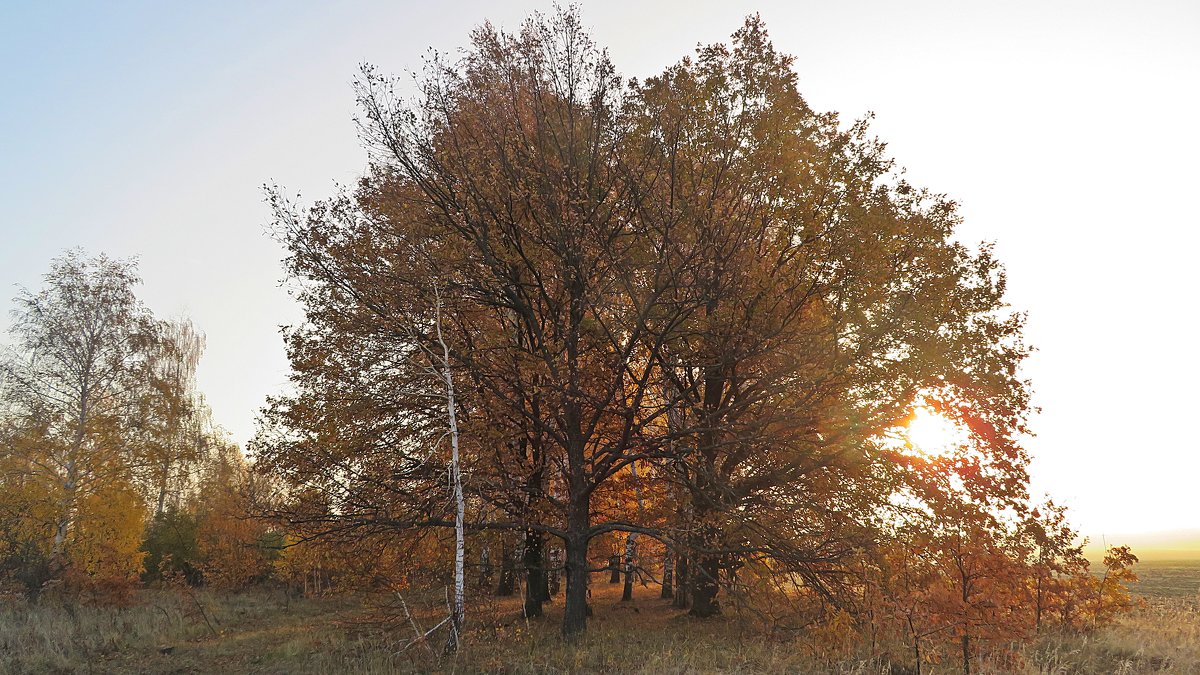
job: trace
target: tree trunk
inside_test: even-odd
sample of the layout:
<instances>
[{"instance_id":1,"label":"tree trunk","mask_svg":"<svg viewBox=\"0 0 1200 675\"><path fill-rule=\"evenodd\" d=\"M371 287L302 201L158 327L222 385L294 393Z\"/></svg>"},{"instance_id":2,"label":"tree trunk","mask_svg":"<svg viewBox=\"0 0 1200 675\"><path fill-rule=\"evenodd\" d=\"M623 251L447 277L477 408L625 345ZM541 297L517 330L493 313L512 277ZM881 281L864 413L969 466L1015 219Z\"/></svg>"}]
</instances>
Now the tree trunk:
<instances>
[{"instance_id":1,"label":"tree trunk","mask_svg":"<svg viewBox=\"0 0 1200 675\"><path fill-rule=\"evenodd\" d=\"M496 595L503 597L513 596L515 590L516 574L514 555L507 545L503 545L501 551L501 567Z\"/></svg>"},{"instance_id":2,"label":"tree trunk","mask_svg":"<svg viewBox=\"0 0 1200 675\"><path fill-rule=\"evenodd\" d=\"M561 551L557 548L551 548L549 556L550 564L546 574L548 599L557 596L560 591L562 558Z\"/></svg>"},{"instance_id":3,"label":"tree trunk","mask_svg":"<svg viewBox=\"0 0 1200 675\"><path fill-rule=\"evenodd\" d=\"M152 519L156 521L160 520L164 515L167 491L167 486L170 470L170 461L164 461L159 478L158 492L154 514Z\"/></svg>"},{"instance_id":4,"label":"tree trunk","mask_svg":"<svg viewBox=\"0 0 1200 675\"><path fill-rule=\"evenodd\" d=\"M75 494L78 484L78 471L76 459L68 461L67 472L67 477L63 485L64 491L60 509L61 509L56 525L51 558L57 568L56 573L66 568L66 559L64 550L66 538L72 522L75 505ZM82 434L79 434L79 444L82 444Z\"/></svg>"},{"instance_id":5,"label":"tree trunk","mask_svg":"<svg viewBox=\"0 0 1200 675\"><path fill-rule=\"evenodd\" d=\"M689 557L684 551L676 552L675 575L676 591L673 606L678 609L688 609L690 603L691 593L691 585L692 581L689 566Z\"/></svg>"},{"instance_id":6,"label":"tree trunk","mask_svg":"<svg viewBox=\"0 0 1200 675\"><path fill-rule=\"evenodd\" d=\"M1035 617L1035 634L1040 634L1041 622L1044 601L1043 598L1043 575L1039 569L1036 584Z\"/></svg>"},{"instance_id":7,"label":"tree trunk","mask_svg":"<svg viewBox=\"0 0 1200 675\"><path fill-rule=\"evenodd\" d=\"M565 567L566 577L566 597L562 630L564 637L570 640L576 638L585 631L588 612L587 598L588 570L587 550L588 546L587 538L575 536L567 539L565 543L566 553Z\"/></svg>"},{"instance_id":8,"label":"tree trunk","mask_svg":"<svg viewBox=\"0 0 1200 675\"><path fill-rule=\"evenodd\" d=\"M588 599L589 566L588 551L591 535L591 496L586 452L585 437L582 431L582 413L576 402L579 394L578 374L574 367L578 362L578 332L569 337L566 344L567 358L572 367L564 414L565 420L567 467L567 507L564 543L565 547L567 585L563 616L562 633L566 641L573 642L582 636L586 628L589 614ZM573 332L583 321L581 292L572 288L572 300L569 312Z\"/></svg>"},{"instance_id":9,"label":"tree trunk","mask_svg":"<svg viewBox=\"0 0 1200 675\"><path fill-rule=\"evenodd\" d=\"M527 617L539 617L543 615L543 603L550 599L546 581L545 560L545 544L543 532L531 529L526 531L523 561L526 575L524 614Z\"/></svg>"},{"instance_id":10,"label":"tree trunk","mask_svg":"<svg viewBox=\"0 0 1200 675\"><path fill-rule=\"evenodd\" d=\"M584 633L590 611L588 604L588 593L589 571L588 550L590 539L590 496L582 484L577 482L570 485L570 494L567 517L567 535L564 540L565 548L565 563L567 583L562 630L564 638L572 642ZM582 445L572 448L571 465L582 465Z\"/></svg>"},{"instance_id":11,"label":"tree trunk","mask_svg":"<svg viewBox=\"0 0 1200 675\"><path fill-rule=\"evenodd\" d=\"M624 566L624 585L621 601L631 601L632 597L634 568L634 561L636 550L636 533L629 533L626 538L626 542Z\"/></svg>"},{"instance_id":12,"label":"tree trunk","mask_svg":"<svg viewBox=\"0 0 1200 675\"><path fill-rule=\"evenodd\" d=\"M711 525L701 525L695 539L694 551L698 551L690 579L692 600L692 605L689 613L694 616L704 618L712 617L720 613L719 601L716 599L720 588L720 578L721 558L718 554L710 552L716 547L717 533ZM702 522L701 518L696 519Z\"/></svg>"},{"instance_id":13,"label":"tree trunk","mask_svg":"<svg viewBox=\"0 0 1200 675\"><path fill-rule=\"evenodd\" d=\"M635 565L637 532L629 532L626 537L625 558L625 574L622 601L632 601L634 569ZM633 482L638 510L638 517L640 521L645 521L645 507L637 467L637 461L630 463L630 470Z\"/></svg>"},{"instance_id":14,"label":"tree trunk","mask_svg":"<svg viewBox=\"0 0 1200 675\"><path fill-rule=\"evenodd\" d=\"M696 486L693 490L693 523L697 524L691 549L696 557L691 580L692 600L691 615L703 618L714 616L721 612L716 597L719 591L720 556L713 551L719 550L720 535L716 526L709 522L706 515L718 510L720 495L716 478L716 460L723 421L721 407L727 379L721 365L715 363L704 368L703 418L705 426L700 438ZM717 309L716 295L708 303L707 314L712 315ZM715 276L712 288L718 287Z\"/></svg>"},{"instance_id":15,"label":"tree trunk","mask_svg":"<svg viewBox=\"0 0 1200 675\"><path fill-rule=\"evenodd\" d=\"M913 644L912 642L915 666L915 675L921 675L922 671L922 660L920 646L920 638L915 636L915 629L912 628L911 619L910 617L910 631L914 631Z\"/></svg>"},{"instance_id":16,"label":"tree trunk","mask_svg":"<svg viewBox=\"0 0 1200 675\"><path fill-rule=\"evenodd\" d=\"M608 566L610 573L608 584L616 584L621 582L621 561L620 554L615 553L610 556Z\"/></svg>"},{"instance_id":17,"label":"tree trunk","mask_svg":"<svg viewBox=\"0 0 1200 675\"><path fill-rule=\"evenodd\" d=\"M451 445L451 457L450 468L455 506L455 548L454 593L451 622L451 628L445 650L449 653L457 652L460 646L465 616L465 499L461 482L459 432L456 409L456 399L448 346L443 337L441 327L441 301L438 295L436 325L437 337L443 351L442 367L447 401L447 414Z\"/></svg>"},{"instance_id":18,"label":"tree trunk","mask_svg":"<svg viewBox=\"0 0 1200 675\"><path fill-rule=\"evenodd\" d=\"M699 560L691 580L692 594L692 606L689 613L693 616L704 618L712 617L721 613L718 599L720 563L719 557L713 554L704 554Z\"/></svg>"},{"instance_id":19,"label":"tree trunk","mask_svg":"<svg viewBox=\"0 0 1200 675\"><path fill-rule=\"evenodd\" d=\"M491 584L493 573L493 567L490 558L490 549L485 546L482 550L480 556L480 563L479 586L487 588Z\"/></svg>"},{"instance_id":20,"label":"tree trunk","mask_svg":"<svg viewBox=\"0 0 1200 675\"><path fill-rule=\"evenodd\" d=\"M916 664L917 671L917 675L920 675L920 635L917 634L917 626L913 626L911 611L905 614L905 620L908 624L908 634L912 639L912 655L913 663Z\"/></svg>"},{"instance_id":21,"label":"tree trunk","mask_svg":"<svg viewBox=\"0 0 1200 675\"><path fill-rule=\"evenodd\" d=\"M72 522L75 505L75 492L79 485L79 471L78 461L82 451L88 425L91 399L90 395L91 389L88 383L89 372L84 374L84 380L81 385L76 422L77 426L70 450L61 509L57 523L51 557L58 573L64 571L67 565L64 549L66 538Z\"/></svg>"},{"instance_id":22,"label":"tree trunk","mask_svg":"<svg viewBox=\"0 0 1200 675\"><path fill-rule=\"evenodd\" d=\"M673 587L673 564L672 553L669 548L664 555L664 566L662 576L660 599L672 599L674 594Z\"/></svg>"},{"instance_id":23,"label":"tree trunk","mask_svg":"<svg viewBox=\"0 0 1200 675\"><path fill-rule=\"evenodd\" d=\"M964 565L961 548L962 544L961 538L956 538L956 550L957 556L956 560L961 588L961 599L964 612L969 612L971 607L970 601L972 586L972 578L968 573ZM964 675L970 675L970 622L969 615L965 615L963 619L961 641L963 668Z\"/></svg>"},{"instance_id":24,"label":"tree trunk","mask_svg":"<svg viewBox=\"0 0 1200 675\"><path fill-rule=\"evenodd\" d=\"M971 670L970 665L970 635L964 632L964 633L961 637L961 644L963 667L963 675L970 675Z\"/></svg>"}]
</instances>

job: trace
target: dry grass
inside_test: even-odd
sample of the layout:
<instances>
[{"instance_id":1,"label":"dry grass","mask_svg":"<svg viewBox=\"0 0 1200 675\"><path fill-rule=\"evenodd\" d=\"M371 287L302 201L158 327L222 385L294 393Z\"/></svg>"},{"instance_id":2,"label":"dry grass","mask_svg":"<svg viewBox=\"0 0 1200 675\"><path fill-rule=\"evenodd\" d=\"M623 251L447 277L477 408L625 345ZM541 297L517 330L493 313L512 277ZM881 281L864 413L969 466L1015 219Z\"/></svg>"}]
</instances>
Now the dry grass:
<instances>
[{"instance_id":1,"label":"dry grass","mask_svg":"<svg viewBox=\"0 0 1200 675\"><path fill-rule=\"evenodd\" d=\"M49 600L35 606L18 600L6 599L0 611L0 672L74 672L127 650L146 647L157 641L187 639L195 636L198 627L188 617L181 597L173 593L146 593L137 605L125 608L78 607Z\"/></svg>"},{"instance_id":2,"label":"dry grass","mask_svg":"<svg viewBox=\"0 0 1200 675\"><path fill-rule=\"evenodd\" d=\"M1144 608L1140 609L1091 635L1053 635L1045 637L1036 645L1027 649L1027 657L1037 667L1029 672L1052 673L1200 673L1200 606L1195 598L1157 598L1149 600Z\"/></svg>"},{"instance_id":3,"label":"dry grass","mask_svg":"<svg viewBox=\"0 0 1200 675\"><path fill-rule=\"evenodd\" d=\"M528 621L520 617L517 599L489 600L472 608L466 650L455 658L440 657L440 642L401 649L413 634L405 620L382 631L360 597L286 602L281 594L188 595L170 591L146 591L134 606L120 609L76 607L48 602L35 606L9 602L0 608L0 673L389 673L432 672L551 673L618 672L645 673L723 673L798 672L863 674L907 672L867 653L864 645L851 645L828 657L830 644L815 644L805 637L767 638L749 622L732 616L704 622L686 617L657 598L656 589L641 589L634 603L619 603L613 587L598 585L588 635L578 644L568 645L557 635L561 604L551 605L545 618ZM978 663L975 672L1074 673L1200 672L1200 610L1195 599L1158 600L1092 635L1046 635L1034 644L1015 646L1007 661ZM442 609L440 598L431 597L414 609L417 621L428 627ZM925 673L960 673L957 660L926 666Z\"/></svg>"},{"instance_id":4,"label":"dry grass","mask_svg":"<svg viewBox=\"0 0 1200 675\"><path fill-rule=\"evenodd\" d=\"M292 631L314 634L311 626L321 627L326 616L339 610L343 603L308 601L287 603L284 595L261 592L247 594L185 593L174 590L146 590L128 607L103 607L71 604L48 598L36 605L13 599L0 600L0 673L39 673L215 672L211 665L227 662L235 667L230 673L244 672L236 666L265 664L278 637ZM168 647L170 654L159 652Z\"/></svg>"}]
</instances>

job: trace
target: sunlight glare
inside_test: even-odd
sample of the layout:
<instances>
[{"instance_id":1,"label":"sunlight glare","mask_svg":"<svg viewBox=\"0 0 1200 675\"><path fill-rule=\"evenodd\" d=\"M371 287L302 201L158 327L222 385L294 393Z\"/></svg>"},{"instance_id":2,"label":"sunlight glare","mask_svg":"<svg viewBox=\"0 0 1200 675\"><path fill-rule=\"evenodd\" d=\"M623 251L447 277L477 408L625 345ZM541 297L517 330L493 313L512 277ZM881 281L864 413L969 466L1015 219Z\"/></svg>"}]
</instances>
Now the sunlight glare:
<instances>
[{"instance_id":1,"label":"sunlight glare","mask_svg":"<svg viewBox=\"0 0 1200 675\"><path fill-rule=\"evenodd\" d=\"M956 446L963 442L965 434L959 426L939 413L922 406L914 408L913 414L905 429L904 434L908 444L913 450L927 456L935 456L946 455Z\"/></svg>"}]
</instances>

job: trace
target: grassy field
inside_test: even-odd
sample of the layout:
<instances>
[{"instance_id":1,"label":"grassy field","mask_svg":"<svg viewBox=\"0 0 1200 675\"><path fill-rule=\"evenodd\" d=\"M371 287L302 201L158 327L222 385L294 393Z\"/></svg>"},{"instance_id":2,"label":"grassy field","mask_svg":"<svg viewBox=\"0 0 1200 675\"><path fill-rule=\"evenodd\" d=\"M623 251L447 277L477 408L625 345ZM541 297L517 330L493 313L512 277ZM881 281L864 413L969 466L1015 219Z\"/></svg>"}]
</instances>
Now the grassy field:
<instances>
[{"instance_id":1,"label":"grassy field","mask_svg":"<svg viewBox=\"0 0 1200 675\"><path fill-rule=\"evenodd\" d=\"M1200 561L1196 560L1175 561L1165 560L1151 560L1141 562L1135 567L1140 579L1133 587L1134 591L1149 598L1189 598L1194 599L1200 596Z\"/></svg>"},{"instance_id":2,"label":"grassy field","mask_svg":"<svg viewBox=\"0 0 1200 675\"><path fill-rule=\"evenodd\" d=\"M72 607L47 601L35 607L18 602L0 606L0 673L380 673L441 672L544 673L604 672L693 673L809 672L894 674L912 672L859 652L860 646L815 645L801 637L767 639L749 623L732 616L704 622L689 618L657 598L657 588L639 588L634 603L619 603L618 588L598 583L593 601L595 612L586 640L576 646L565 645L557 636L560 605L551 605L546 618L530 621L521 618L516 599L490 600L471 608L467 649L456 658L441 658L440 643L403 648L414 633L405 616L393 610L391 623L382 622L372 600L395 598L331 598L288 601L282 593L213 594L208 592L144 591L133 606L121 609ZM1143 593L1153 593L1145 607L1092 635L1048 635L1011 653L1003 663L978 663L977 673L1105 673L1200 672L1200 608L1195 594L1185 595L1190 580L1200 579L1198 564L1189 578L1185 565L1140 565ZM415 621L427 629L444 609L440 597L409 599ZM960 673L958 662L927 666L925 673Z\"/></svg>"}]
</instances>

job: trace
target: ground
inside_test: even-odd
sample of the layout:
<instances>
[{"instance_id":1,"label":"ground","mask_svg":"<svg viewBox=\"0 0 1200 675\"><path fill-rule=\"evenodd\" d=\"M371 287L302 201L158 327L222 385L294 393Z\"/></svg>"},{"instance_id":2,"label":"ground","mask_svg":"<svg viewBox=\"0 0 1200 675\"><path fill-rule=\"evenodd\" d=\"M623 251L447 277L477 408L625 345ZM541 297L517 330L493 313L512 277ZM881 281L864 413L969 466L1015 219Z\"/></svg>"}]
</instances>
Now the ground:
<instances>
[{"instance_id":1,"label":"ground","mask_svg":"<svg viewBox=\"0 0 1200 675\"><path fill-rule=\"evenodd\" d=\"M767 639L746 617L728 616L706 621L690 618L659 598L657 587L637 587L633 603L619 602L620 587L597 582L592 602L595 612L586 638L578 645L567 645L557 636L562 602L549 605L546 617L528 621L521 617L519 599L488 599L471 607L465 651L456 657L441 656L442 639L407 647L415 632L395 596L373 595L291 600L280 590L230 594L178 589L144 591L126 608L75 607L48 600L34 606L11 600L0 606L0 673L389 673L432 672L551 673L577 672L722 673L775 672L908 673L867 657L852 646L844 649L795 636ZM1200 672L1200 608L1195 597L1153 598L1144 608L1093 635L1048 635L1018 650L1008 664L981 663L976 672L1101 673ZM443 596L405 597L415 622L427 630L445 613ZM925 673L960 673L957 662L927 665ZM390 622L380 623L379 604L390 605Z\"/></svg>"}]
</instances>

